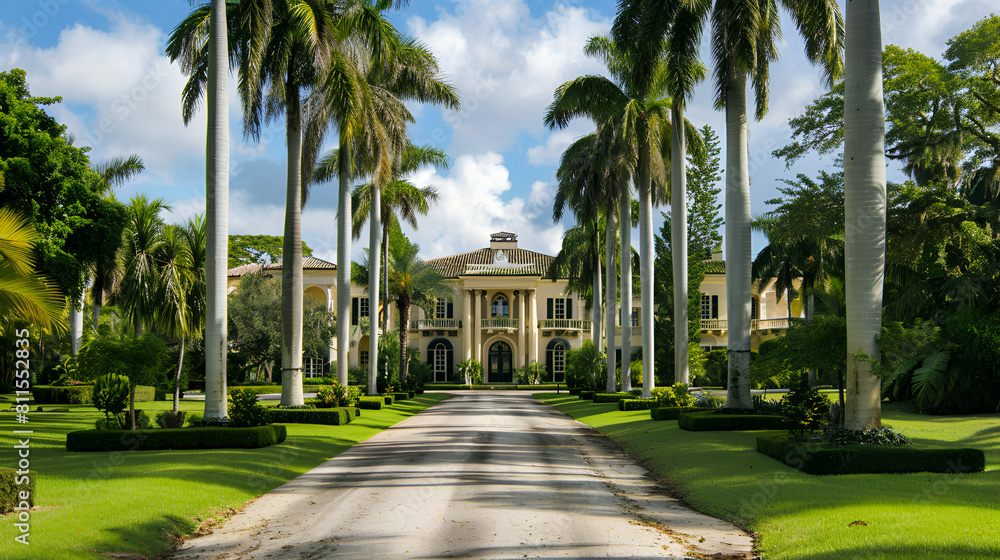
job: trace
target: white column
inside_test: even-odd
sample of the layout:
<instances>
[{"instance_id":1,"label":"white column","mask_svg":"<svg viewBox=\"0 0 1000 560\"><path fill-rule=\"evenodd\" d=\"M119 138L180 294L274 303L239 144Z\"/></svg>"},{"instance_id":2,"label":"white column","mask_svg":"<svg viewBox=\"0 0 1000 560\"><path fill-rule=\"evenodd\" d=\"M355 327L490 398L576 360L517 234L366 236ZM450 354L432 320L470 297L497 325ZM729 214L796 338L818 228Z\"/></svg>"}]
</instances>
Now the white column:
<instances>
[{"instance_id":1,"label":"white column","mask_svg":"<svg viewBox=\"0 0 1000 560\"><path fill-rule=\"evenodd\" d=\"M525 344L525 331L527 320L525 313L524 299L526 294L525 289L515 292L518 303L518 335L517 342L518 346L516 355L517 355L516 367L520 368L524 366L526 353Z\"/></svg>"},{"instance_id":2,"label":"white column","mask_svg":"<svg viewBox=\"0 0 1000 560\"><path fill-rule=\"evenodd\" d=\"M537 319L536 290L528 290L528 312L530 316L530 322L528 332L528 363L537 362L537 352L538 340Z\"/></svg>"},{"instance_id":3,"label":"white column","mask_svg":"<svg viewBox=\"0 0 1000 560\"><path fill-rule=\"evenodd\" d=\"M473 342L473 358L482 363L481 348L481 295L482 290L472 290L473 300L473 322L472 326Z\"/></svg>"},{"instance_id":4,"label":"white column","mask_svg":"<svg viewBox=\"0 0 1000 560\"><path fill-rule=\"evenodd\" d=\"M463 314L463 362L472 358L472 330L473 326L472 317L472 306L471 290L463 290L464 297Z\"/></svg>"}]
</instances>

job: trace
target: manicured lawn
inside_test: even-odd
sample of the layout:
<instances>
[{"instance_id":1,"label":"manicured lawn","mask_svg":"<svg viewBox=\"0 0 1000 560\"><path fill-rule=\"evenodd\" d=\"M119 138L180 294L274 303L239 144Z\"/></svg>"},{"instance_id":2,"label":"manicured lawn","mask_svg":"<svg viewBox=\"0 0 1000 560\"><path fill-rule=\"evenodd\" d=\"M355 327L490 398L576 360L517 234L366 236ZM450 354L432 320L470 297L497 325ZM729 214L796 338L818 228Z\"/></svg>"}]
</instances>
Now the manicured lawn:
<instances>
[{"instance_id":1,"label":"manicured lawn","mask_svg":"<svg viewBox=\"0 0 1000 560\"><path fill-rule=\"evenodd\" d=\"M801 473L755 451L756 432L689 432L679 429L676 421L651 422L648 411L619 412L610 404L596 404L573 397L539 393L538 398L614 439L629 453L642 459L655 474L668 480L679 494L695 509L733 522L759 534L759 552L767 559L789 559L804 560L856 558L875 559L925 558L1000 559L1000 414L936 417L902 412L894 405L885 406L882 421L910 437L917 444L979 447L986 452L986 472L966 475L918 474L814 476ZM847 526L861 520L868 526Z\"/></svg>"},{"instance_id":2,"label":"manicured lawn","mask_svg":"<svg viewBox=\"0 0 1000 560\"><path fill-rule=\"evenodd\" d=\"M346 426L287 424L288 436L283 444L255 450L173 451L148 451L117 453L70 453L65 450L65 433L90 428L101 415L92 405L43 405L43 408L69 408L71 413L37 412L32 404L29 428L35 432L31 437L31 469L38 472L35 504L39 509L31 513L30 549L14 543L13 515L0 520L0 558L59 559L113 557L139 558L158 554L169 548L177 535L191 534L202 522L269 491L386 428L446 398L449 394L424 394L380 410L366 410ZM0 466L15 466L11 413L1 415L6 427L0 434ZM173 407L171 402L140 403L142 408L153 413ZM181 401L182 410L201 413L205 407L202 401ZM0 408L7 408L12 397L0 395Z\"/></svg>"}]
</instances>

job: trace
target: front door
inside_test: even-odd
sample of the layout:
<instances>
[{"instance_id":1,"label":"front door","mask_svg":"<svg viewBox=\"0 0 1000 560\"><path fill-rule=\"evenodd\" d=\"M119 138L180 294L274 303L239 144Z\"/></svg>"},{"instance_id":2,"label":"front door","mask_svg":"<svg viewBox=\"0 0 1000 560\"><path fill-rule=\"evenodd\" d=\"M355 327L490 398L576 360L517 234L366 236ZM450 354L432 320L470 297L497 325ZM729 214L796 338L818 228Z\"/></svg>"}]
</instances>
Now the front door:
<instances>
[{"instance_id":1,"label":"front door","mask_svg":"<svg viewBox=\"0 0 1000 560\"><path fill-rule=\"evenodd\" d=\"M513 382L513 373L514 373L511 347L506 342L498 341L491 346L489 351L488 370L488 382L493 383Z\"/></svg>"}]
</instances>

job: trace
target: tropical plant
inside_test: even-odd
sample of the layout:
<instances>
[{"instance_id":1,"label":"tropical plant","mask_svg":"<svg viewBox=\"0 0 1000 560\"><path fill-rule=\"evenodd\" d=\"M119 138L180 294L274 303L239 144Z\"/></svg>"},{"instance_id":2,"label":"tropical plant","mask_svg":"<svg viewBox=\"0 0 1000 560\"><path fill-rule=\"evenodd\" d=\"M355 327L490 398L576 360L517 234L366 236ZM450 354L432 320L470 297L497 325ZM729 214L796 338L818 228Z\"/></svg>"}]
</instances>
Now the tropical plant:
<instances>
[{"instance_id":1,"label":"tropical plant","mask_svg":"<svg viewBox=\"0 0 1000 560\"><path fill-rule=\"evenodd\" d=\"M111 373L95 378L92 395L92 402L97 409L104 413L106 421L110 423L113 417L123 430L126 426L126 419L123 413L129 406L129 395L130 391L129 380L126 376Z\"/></svg>"},{"instance_id":2,"label":"tropical plant","mask_svg":"<svg viewBox=\"0 0 1000 560\"><path fill-rule=\"evenodd\" d=\"M0 208L0 319L4 329L20 321L27 321L41 328L63 331L67 328L62 318L63 297L57 288L36 272L32 252L37 233L33 225L24 217L9 208Z\"/></svg>"},{"instance_id":3,"label":"tropical plant","mask_svg":"<svg viewBox=\"0 0 1000 560\"><path fill-rule=\"evenodd\" d=\"M253 427L266 424L266 409L259 403L257 393L251 389L235 389L229 393L228 407L229 417L235 427Z\"/></svg>"},{"instance_id":4,"label":"tropical plant","mask_svg":"<svg viewBox=\"0 0 1000 560\"><path fill-rule=\"evenodd\" d=\"M473 359L469 359L458 365L456 369L456 374L462 383L473 385L479 385L483 383L483 369L480 361Z\"/></svg>"},{"instance_id":5,"label":"tropical plant","mask_svg":"<svg viewBox=\"0 0 1000 560\"><path fill-rule=\"evenodd\" d=\"M571 389L577 389L590 391L599 389L599 376L606 368L607 359L605 354L590 341L585 339L581 348L567 350L565 357L565 376L567 387Z\"/></svg>"},{"instance_id":6,"label":"tropical plant","mask_svg":"<svg viewBox=\"0 0 1000 560\"><path fill-rule=\"evenodd\" d=\"M792 436L803 437L823 429L830 422L830 403L827 397L808 385L808 379L804 376L798 376L797 381L790 391L783 396L781 402L781 415Z\"/></svg>"},{"instance_id":7,"label":"tropical plant","mask_svg":"<svg viewBox=\"0 0 1000 560\"><path fill-rule=\"evenodd\" d=\"M652 392L652 396L656 401L656 407L687 407L692 405L694 401L694 397L689 392L687 384L681 383L675 383L668 387L662 387L654 388Z\"/></svg>"}]
</instances>

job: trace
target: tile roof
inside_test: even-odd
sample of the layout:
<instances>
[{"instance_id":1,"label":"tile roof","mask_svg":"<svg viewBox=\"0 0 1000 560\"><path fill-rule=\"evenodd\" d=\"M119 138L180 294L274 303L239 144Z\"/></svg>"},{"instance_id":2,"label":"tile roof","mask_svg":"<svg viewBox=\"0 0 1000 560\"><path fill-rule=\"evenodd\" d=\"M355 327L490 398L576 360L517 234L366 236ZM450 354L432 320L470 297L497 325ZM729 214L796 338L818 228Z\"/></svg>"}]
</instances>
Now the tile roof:
<instances>
[{"instance_id":1,"label":"tile roof","mask_svg":"<svg viewBox=\"0 0 1000 560\"><path fill-rule=\"evenodd\" d=\"M726 272L725 261L704 261L706 274L725 274Z\"/></svg>"},{"instance_id":2,"label":"tile roof","mask_svg":"<svg viewBox=\"0 0 1000 560\"><path fill-rule=\"evenodd\" d=\"M226 271L229 277L239 277L249 273L258 273L264 270L273 271L281 270L281 264L279 263L265 266L259 263L249 263ZM310 256L303 258L303 270L337 270L336 264Z\"/></svg>"},{"instance_id":3,"label":"tile roof","mask_svg":"<svg viewBox=\"0 0 1000 560\"><path fill-rule=\"evenodd\" d=\"M524 249L504 249L506 264L495 264L496 249L484 248L474 251L426 261L430 265L446 278L457 278L461 276L546 276L555 257Z\"/></svg>"}]
</instances>

